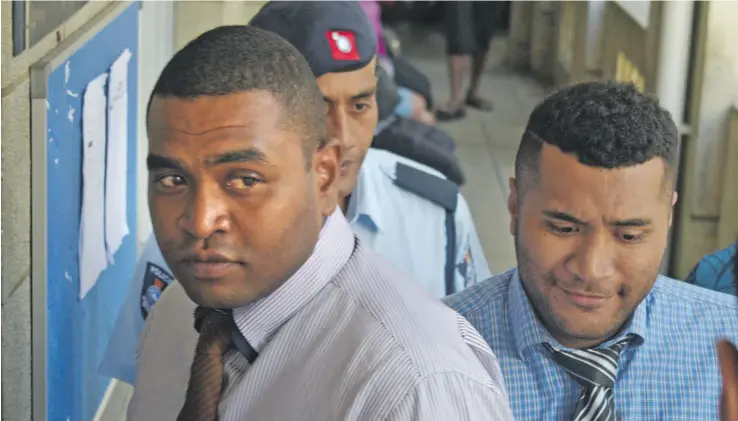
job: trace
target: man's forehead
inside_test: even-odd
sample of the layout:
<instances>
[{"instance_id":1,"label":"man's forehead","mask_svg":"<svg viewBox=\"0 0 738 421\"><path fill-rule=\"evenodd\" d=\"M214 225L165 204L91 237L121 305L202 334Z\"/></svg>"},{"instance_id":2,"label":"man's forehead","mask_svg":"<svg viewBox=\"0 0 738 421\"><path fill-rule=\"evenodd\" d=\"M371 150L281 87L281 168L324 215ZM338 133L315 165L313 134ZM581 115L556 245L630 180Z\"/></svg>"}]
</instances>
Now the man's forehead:
<instances>
[{"instance_id":1,"label":"man's forehead","mask_svg":"<svg viewBox=\"0 0 738 421\"><path fill-rule=\"evenodd\" d=\"M613 169L597 168L580 163L575 155L564 153L554 146L544 144L539 162L539 184L544 195L552 199L563 200L571 203L582 201L609 207L637 206L655 203L662 199L664 190L665 162L658 157L638 165Z\"/></svg>"},{"instance_id":2,"label":"man's forehead","mask_svg":"<svg viewBox=\"0 0 738 421\"><path fill-rule=\"evenodd\" d=\"M248 91L220 96L204 96L193 98L181 98L155 95L152 101L147 118L147 126L149 131L156 130L173 130L192 135L201 135L214 130L240 127L247 128L262 127L275 124L281 116L281 104L274 95L265 91Z\"/></svg>"},{"instance_id":3,"label":"man's forehead","mask_svg":"<svg viewBox=\"0 0 738 421\"><path fill-rule=\"evenodd\" d=\"M641 183L653 179L662 180L666 167L665 161L659 157L653 158L641 164L610 169L587 165L580 162L574 153L565 153L555 146L544 143L541 150L539 162L539 171L556 174L556 179L582 179L586 180L596 178L600 181Z\"/></svg>"},{"instance_id":4,"label":"man's forehead","mask_svg":"<svg viewBox=\"0 0 738 421\"><path fill-rule=\"evenodd\" d=\"M333 72L324 74L317 79L318 85L323 96L330 99L347 99L355 96L371 94L375 92L377 85L376 66L373 60L369 65L357 70L346 72Z\"/></svg>"}]
</instances>

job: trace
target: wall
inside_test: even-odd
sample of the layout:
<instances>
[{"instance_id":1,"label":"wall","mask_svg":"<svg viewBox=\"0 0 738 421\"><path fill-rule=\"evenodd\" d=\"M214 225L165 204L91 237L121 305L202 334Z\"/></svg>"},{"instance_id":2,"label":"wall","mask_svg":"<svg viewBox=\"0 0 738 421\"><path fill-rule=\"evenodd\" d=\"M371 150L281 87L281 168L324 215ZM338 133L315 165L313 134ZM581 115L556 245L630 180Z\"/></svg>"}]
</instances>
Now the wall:
<instances>
[{"instance_id":1,"label":"wall","mask_svg":"<svg viewBox=\"0 0 738 421\"><path fill-rule=\"evenodd\" d=\"M601 72L602 28L602 23L604 18L606 2L603 0L589 0L587 3L587 31L586 40L587 46L586 61L585 65L588 72Z\"/></svg>"},{"instance_id":2,"label":"wall","mask_svg":"<svg viewBox=\"0 0 738 421\"><path fill-rule=\"evenodd\" d=\"M174 53L174 3L169 1L147 1L143 3L140 24L139 50L140 54L139 67L139 96L141 103L138 116L139 126L139 143L138 148L139 160L138 175L137 179L139 185L137 205L139 250L140 250L152 231L149 214L147 196L148 174L146 166L146 160L148 145L145 127L145 115L147 102L161 71Z\"/></svg>"},{"instance_id":3,"label":"wall","mask_svg":"<svg viewBox=\"0 0 738 421\"><path fill-rule=\"evenodd\" d=\"M554 61L554 83L558 86L566 85L582 81L587 78L587 65L586 67L588 40L588 12L589 4L585 1L565 1L559 3L559 12L557 17L556 46L555 51L556 57Z\"/></svg>"},{"instance_id":4,"label":"wall","mask_svg":"<svg viewBox=\"0 0 738 421\"><path fill-rule=\"evenodd\" d=\"M645 28L626 11L619 2L607 1L605 7L605 12L603 22L601 64L603 78L634 82L650 93L654 91L657 67L661 8L659 3L651 4L650 20Z\"/></svg>"},{"instance_id":5,"label":"wall","mask_svg":"<svg viewBox=\"0 0 738 421\"><path fill-rule=\"evenodd\" d=\"M186 1L175 3L175 49L180 49L188 42L208 30L220 25L245 25L266 2L260 1L237 2L233 1Z\"/></svg>"},{"instance_id":6,"label":"wall","mask_svg":"<svg viewBox=\"0 0 738 421\"><path fill-rule=\"evenodd\" d=\"M685 146L684 173L684 190L682 194L682 210L678 223L679 235L676 249L675 274L680 277L686 276L700 257L727 245L729 235L718 241L718 225L721 218L736 218L738 209L721 209L723 192L725 180L726 157L730 110L738 98L738 55L736 51L735 41L738 37L738 2L713 2L702 3L706 17L705 39L701 48L702 61L695 85L694 97L697 102L692 123L692 140Z\"/></svg>"},{"instance_id":7,"label":"wall","mask_svg":"<svg viewBox=\"0 0 738 421\"><path fill-rule=\"evenodd\" d=\"M555 66L556 60L557 39L558 29L555 27L558 20L558 14L561 8L561 4L556 2L533 2L532 30L530 48L530 59L531 69L534 75L543 83L548 84L554 81Z\"/></svg>"},{"instance_id":8,"label":"wall","mask_svg":"<svg viewBox=\"0 0 738 421\"><path fill-rule=\"evenodd\" d=\"M2 12L2 207L2 297L2 409L3 419L18 421L30 420L31 413L30 356L31 350L30 337L30 181L30 100L29 67L53 49L59 40L65 39L109 5L109 1L95 1L87 4L56 30L45 37L32 47L16 57L12 56L12 33L11 2L1 2Z\"/></svg>"},{"instance_id":9,"label":"wall","mask_svg":"<svg viewBox=\"0 0 738 421\"><path fill-rule=\"evenodd\" d=\"M510 25L506 56L508 65L512 68L519 71L528 71L530 68L530 55L533 11L534 2L522 1L515 1L511 3L510 21Z\"/></svg>"}]
</instances>

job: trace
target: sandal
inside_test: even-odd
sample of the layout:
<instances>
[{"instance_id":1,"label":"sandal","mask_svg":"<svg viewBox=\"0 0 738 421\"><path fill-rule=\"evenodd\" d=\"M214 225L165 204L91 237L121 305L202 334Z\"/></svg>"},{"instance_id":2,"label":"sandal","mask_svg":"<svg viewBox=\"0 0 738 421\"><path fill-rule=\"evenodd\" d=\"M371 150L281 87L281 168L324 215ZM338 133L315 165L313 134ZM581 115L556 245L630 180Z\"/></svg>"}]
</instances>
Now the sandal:
<instances>
[{"instance_id":1,"label":"sandal","mask_svg":"<svg viewBox=\"0 0 738 421\"><path fill-rule=\"evenodd\" d=\"M465 108L461 107L454 110L437 110L435 114L438 121L451 121L461 119L465 117L466 113Z\"/></svg>"},{"instance_id":2,"label":"sandal","mask_svg":"<svg viewBox=\"0 0 738 421\"><path fill-rule=\"evenodd\" d=\"M493 104L489 101L483 98L478 97L474 97L468 96L465 101L465 104L470 107L482 111L489 112L493 110Z\"/></svg>"}]
</instances>

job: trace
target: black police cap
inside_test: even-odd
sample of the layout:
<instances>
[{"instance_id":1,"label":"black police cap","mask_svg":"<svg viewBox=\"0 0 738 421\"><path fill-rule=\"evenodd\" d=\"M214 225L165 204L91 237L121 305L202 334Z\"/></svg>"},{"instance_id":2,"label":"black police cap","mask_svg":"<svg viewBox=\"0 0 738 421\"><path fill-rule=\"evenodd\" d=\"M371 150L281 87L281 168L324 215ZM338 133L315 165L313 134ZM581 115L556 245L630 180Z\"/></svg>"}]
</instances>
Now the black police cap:
<instances>
[{"instance_id":1,"label":"black police cap","mask_svg":"<svg viewBox=\"0 0 738 421\"><path fill-rule=\"evenodd\" d=\"M248 24L277 34L293 45L307 60L316 78L324 74L357 70L369 64L377 53L377 35L359 3L354 1L272 1L263 6Z\"/></svg>"}]
</instances>

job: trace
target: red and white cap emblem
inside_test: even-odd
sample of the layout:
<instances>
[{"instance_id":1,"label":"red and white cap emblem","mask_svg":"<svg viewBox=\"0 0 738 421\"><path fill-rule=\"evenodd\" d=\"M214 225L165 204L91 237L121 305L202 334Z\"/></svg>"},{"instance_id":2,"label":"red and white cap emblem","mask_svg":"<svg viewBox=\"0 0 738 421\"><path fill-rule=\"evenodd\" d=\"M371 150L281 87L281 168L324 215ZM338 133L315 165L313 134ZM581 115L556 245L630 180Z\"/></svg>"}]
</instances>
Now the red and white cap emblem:
<instances>
[{"instance_id":1,"label":"red and white cap emblem","mask_svg":"<svg viewBox=\"0 0 738 421\"><path fill-rule=\"evenodd\" d=\"M355 60L359 60L360 56L356 44L354 32L348 31L335 30L333 31L327 31L326 35L333 59L342 61Z\"/></svg>"}]
</instances>

